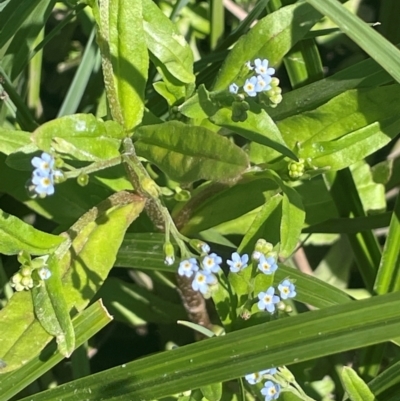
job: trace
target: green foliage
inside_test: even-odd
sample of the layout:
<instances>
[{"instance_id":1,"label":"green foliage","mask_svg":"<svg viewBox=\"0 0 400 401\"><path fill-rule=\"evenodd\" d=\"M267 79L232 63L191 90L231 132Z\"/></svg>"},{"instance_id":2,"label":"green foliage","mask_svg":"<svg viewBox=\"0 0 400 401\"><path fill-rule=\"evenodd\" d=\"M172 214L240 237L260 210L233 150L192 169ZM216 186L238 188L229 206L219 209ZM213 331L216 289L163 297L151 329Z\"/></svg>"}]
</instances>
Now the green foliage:
<instances>
[{"instance_id":1,"label":"green foliage","mask_svg":"<svg viewBox=\"0 0 400 401\"><path fill-rule=\"evenodd\" d=\"M5 0L0 5L0 297L0 400L105 400L118 399L174 401L312 400L347 399L354 401L396 401L400 390L399 378L400 202L396 189L400 181L397 151L400 126L400 51L391 43L399 39L398 16L386 5L360 1L382 19L382 36L359 17L358 2L304 0L225 3L221 0L201 1L139 0L33 1Z\"/></svg>"}]
</instances>

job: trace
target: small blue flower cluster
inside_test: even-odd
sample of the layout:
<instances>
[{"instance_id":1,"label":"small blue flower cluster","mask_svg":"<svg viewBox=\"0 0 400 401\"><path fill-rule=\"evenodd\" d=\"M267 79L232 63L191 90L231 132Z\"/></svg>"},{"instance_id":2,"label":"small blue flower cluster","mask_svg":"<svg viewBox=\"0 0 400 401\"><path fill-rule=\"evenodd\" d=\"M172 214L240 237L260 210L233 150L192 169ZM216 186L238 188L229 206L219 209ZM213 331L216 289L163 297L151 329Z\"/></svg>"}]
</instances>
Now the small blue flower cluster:
<instances>
[{"instance_id":1,"label":"small blue flower cluster","mask_svg":"<svg viewBox=\"0 0 400 401\"><path fill-rule=\"evenodd\" d=\"M264 384L264 386L261 392L265 397L265 401L275 400L279 397L281 388L280 389L280 385L268 379ZM262 381L265 375L274 375L278 372L276 368L270 368L262 371L246 375L245 378L249 384L254 385Z\"/></svg>"},{"instance_id":2,"label":"small blue flower cluster","mask_svg":"<svg viewBox=\"0 0 400 401\"><path fill-rule=\"evenodd\" d=\"M198 291L207 296L210 295L211 287L217 285L218 282L217 277L212 273L217 273L220 269L220 265L222 262L222 258L215 253L211 253L204 256L201 261L200 265L201 269L199 268L198 261L194 258L190 258L181 262L178 269L178 274L189 278L194 275L194 278L192 282L192 286L193 290ZM209 251L208 245L203 249Z\"/></svg>"},{"instance_id":3,"label":"small blue flower cluster","mask_svg":"<svg viewBox=\"0 0 400 401\"><path fill-rule=\"evenodd\" d=\"M258 58L254 62L253 66L249 61L247 64L248 68L255 71L256 75L253 76L247 79L244 84L243 89L246 94L251 97L255 97L257 93L270 90L272 88L271 84L272 76L275 72L275 68L268 67L269 62L266 58L262 60ZM229 86L229 91L234 94L238 93L239 87L237 84L234 83Z\"/></svg>"},{"instance_id":4,"label":"small blue flower cluster","mask_svg":"<svg viewBox=\"0 0 400 401\"><path fill-rule=\"evenodd\" d=\"M35 168L32 174L31 182L33 185L33 190L34 194L43 197L54 194L54 182L55 178L62 177L62 173L60 170L54 169L55 161L54 157L47 153L43 152L41 157L33 157L31 163Z\"/></svg>"},{"instance_id":5,"label":"small blue flower cluster","mask_svg":"<svg viewBox=\"0 0 400 401\"><path fill-rule=\"evenodd\" d=\"M281 299L285 300L296 296L295 285L290 280L285 279L277 286L280 293L280 297L276 295L274 287L269 287L265 292L261 292L257 295L258 299L257 307L261 310L265 310L271 313L274 313L276 308L276 304L280 303ZM253 254L253 259L258 260L258 264L257 266L258 270L267 275L273 274L278 268L275 257L271 255L266 255L256 250ZM241 256L236 252L232 254L231 259L227 261L231 272L237 273L246 268L250 257L246 254Z\"/></svg>"}]
</instances>

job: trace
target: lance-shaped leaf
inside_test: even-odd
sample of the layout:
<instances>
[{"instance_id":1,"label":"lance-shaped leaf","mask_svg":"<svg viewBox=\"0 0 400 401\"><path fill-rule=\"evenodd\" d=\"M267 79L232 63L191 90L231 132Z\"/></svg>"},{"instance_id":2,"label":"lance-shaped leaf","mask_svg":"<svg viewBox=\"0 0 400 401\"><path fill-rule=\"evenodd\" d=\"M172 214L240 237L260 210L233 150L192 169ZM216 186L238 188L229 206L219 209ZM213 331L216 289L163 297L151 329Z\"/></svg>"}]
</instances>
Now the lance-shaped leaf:
<instances>
[{"instance_id":1,"label":"lance-shaped leaf","mask_svg":"<svg viewBox=\"0 0 400 401\"><path fill-rule=\"evenodd\" d=\"M102 64L107 96L114 120L120 123L129 132L142 121L144 109L144 93L147 79L148 67L148 53L144 33L141 1L119 0L100 0L100 11L99 43L102 54Z\"/></svg>"},{"instance_id":2,"label":"lance-shaped leaf","mask_svg":"<svg viewBox=\"0 0 400 401\"><path fill-rule=\"evenodd\" d=\"M306 159L311 157L311 164L315 167L330 167L335 170L344 168L364 158L387 144L398 132L400 128L400 88L398 84L380 87L347 91L314 110L284 119L277 123L283 138L289 148L296 152L298 156ZM264 163L272 159L270 150L265 151L257 144L252 144L250 158L254 155L259 163L263 158L261 154L265 153ZM276 153L275 157L280 155Z\"/></svg>"},{"instance_id":3,"label":"lance-shaped leaf","mask_svg":"<svg viewBox=\"0 0 400 401\"><path fill-rule=\"evenodd\" d=\"M2 128L0 130L0 152L8 155L13 152L22 147L31 143L30 138L30 133L22 131Z\"/></svg>"},{"instance_id":4,"label":"lance-shaped leaf","mask_svg":"<svg viewBox=\"0 0 400 401\"><path fill-rule=\"evenodd\" d=\"M9 399L18 393L53 367L65 357L56 350L55 343L50 343L40 354L18 369L2 376L0 382L0 393L4 399ZM88 340L112 320L112 318L102 304L101 299L95 303L91 305L73 319L74 330L76 335L76 348Z\"/></svg>"},{"instance_id":5,"label":"lance-shaped leaf","mask_svg":"<svg viewBox=\"0 0 400 401\"><path fill-rule=\"evenodd\" d=\"M63 285L61 280L60 271L58 260L58 251L48 258L46 264L51 276L32 289L32 296L35 314L40 323L47 333L55 337L58 345L59 352L66 357L70 356L75 348L75 335L67 304L64 295ZM63 244L61 248L61 252L71 244Z\"/></svg>"},{"instance_id":6,"label":"lance-shaped leaf","mask_svg":"<svg viewBox=\"0 0 400 401\"><path fill-rule=\"evenodd\" d=\"M300 40L322 16L312 7L306 3L297 3L297 4L284 7L260 20L248 33L240 38L226 59L218 76L213 90L227 89L230 84L235 81L241 69L247 61L251 61L257 58L264 58L268 59L271 65L275 65L282 60L283 56Z\"/></svg>"},{"instance_id":7,"label":"lance-shaped leaf","mask_svg":"<svg viewBox=\"0 0 400 401\"><path fill-rule=\"evenodd\" d=\"M155 84L155 89L168 100L169 104L175 103L175 101L185 97L186 93L186 84L194 84L195 78L193 71L193 54L190 47L175 25L160 9L152 0L143 0L143 23L146 41L147 46L150 52L150 56L158 71L162 76L164 82L159 82Z\"/></svg>"},{"instance_id":8,"label":"lance-shaped leaf","mask_svg":"<svg viewBox=\"0 0 400 401\"><path fill-rule=\"evenodd\" d=\"M70 228L68 234L72 242L70 247L62 248L65 253L60 258L58 264L67 307L69 312L75 313L83 310L100 287L114 264L118 250L122 242L126 230L134 219L140 214L144 206L144 200L135 195L125 192L120 192L111 196L96 207L89 211ZM0 357L7 365L0 373L4 373L14 370L40 353L42 349L52 338L35 318L31 294L27 292L15 293L4 309L0 310Z\"/></svg>"},{"instance_id":9,"label":"lance-shaped leaf","mask_svg":"<svg viewBox=\"0 0 400 401\"><path fill-rule=\"evenodd\" d=\"M136 140L135 147L138 155L144 157L157 166L173 179L182 182L191 182L202 179L224 181L238 177L248 166L248 161L246 153L226 138L203 127L191 126L178 122L167 122L162 124L140 127L135 135Z\"/></svg>"},{"instance_id":10,"label":"lance-shaped leaf","mask_svg":"<svg viewBox=\"0 0 400 401\"><path fill-rule=\"evenodd\" d=\"M247 119L243 122L236 122L232 120L232 111L226 108L221 108L217 113L210 118L213 123L222 127L228 128L249 140L253 141L276 150L278 152L292 159L297 160L296 156L287 146L278 128L270 117L263 109L259 108L256 112L250 111L247 112Z\"/></svg>"},{"instance_id":11,"label":"lance-shaped leaf","mask_svg":"<svg viewBox=\"0 0 400 401\"><path fill-rule=\"evenodd\" d=\"M400 318L398 311L400 304L399 294L393 293L301 314L285 319L280 319L209 339L127 363L123 369L119 366L26 398L22 401L42 401L60 398L64 401L127 399L149 401L213 383L234 379L249 373L276 366L289 365L389 340L399 334Z\"/></svg>"},{"instance_id":12,"label":"lance-shaped leaf","mask_svg":"<svg viewBox=\"0 0 400 401\"><path fill-rule=\"evenodd\" d=\"M117 127L118 123L106 123L90 114L76 114L62 117L58 119L47 122L35 130L32 135L32 139L34 143L38 148L48 152L53 148L62 153L76 157L84 161L95 161L108 159L119 155L120 139L118 139L120 132Z\"/></svg>"},{"instance_id":13,"label":"lance-shaped leaf","mask_svg":"<svg viewBox=\"0 0 400 401\"><path fill-rule=\"evenodd\" d=\"M64 241L64 238L43 232L38 230L14 216L8 214L0 210L0 253L8 255L18 254L19 252L23 250L31 254L38 255L48 254Z\"/></svg>"},{"instance_id":14,"label":"lance-shaped leaf","mask_svg":"<svg viewBox=\"0 0 400 401\"><path fill-rule=\"evenodd\" d=\"M368 386L357 374L354 370L349 367L345 366L341 372L341 376L344 387L351 401L375 401L376 399L374 395L371 391Z\"/></svg>"}]
</instances>

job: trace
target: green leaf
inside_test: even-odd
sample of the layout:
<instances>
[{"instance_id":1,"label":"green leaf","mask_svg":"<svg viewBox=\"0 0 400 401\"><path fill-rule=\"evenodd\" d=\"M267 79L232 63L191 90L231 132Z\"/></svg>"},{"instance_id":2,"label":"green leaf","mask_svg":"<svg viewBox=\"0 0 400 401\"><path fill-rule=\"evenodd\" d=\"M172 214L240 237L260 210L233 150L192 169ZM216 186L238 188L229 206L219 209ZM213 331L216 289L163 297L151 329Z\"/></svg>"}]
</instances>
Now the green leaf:
<instances>
[{"instance_id":1,"label":"green leaf","mask_svg":"<svg viewBox=\"0 0 400 401\"><path fill-rule=\"evenodd\" d=\"M374 289L377 293L382 294L391 291L398 291L400 286L399 281L399 274L400 260L399 251L400 229L400 197L398 194L397 197L391 219L388 234L385 243L377 274L374 285Z\"/></svg>"},{"instance_id":2,"label":"green leaf","mask_svg":"<svg viewBox=\"0 0 400 401\"><path fill-rule=\"evenodd\" d=\"M36 317L46 332L55 337L58 345L59 352L66 357L70 356L75 348L75 335L67 304L64 295L64 290L59 270L60 268L57 257L60 256L56 253L49 257L46 263L47 267L52 275L46 280L42 280L39 285L32 289L32 299ZM64 243L63 247L67 247Z\"/></svg>"},{"instance_id":3,"label":"green leaf","mask_svg":"<svg viewBox=\"0 0 400 401\"><path fill-rule=\"evenodd\" d=\"M115 128L107 124L90 114L76 114L62 117L58 119L47 122L35 130L32 135L32 139L34 143L38 148L48 152L53 148L57 151L64 154L67 159L68 155L83 161L93 161L104 160L119 156L120 139L108 136L110 131L115 135Z\"/></svg>"},{"instance_id":4,"label":"green leaf","mask_svg":"<svg viewBox=\"0 0 400 401\"><path fill-rule=\"evenodd\" d=\"M234 186L228 189L220 188L218 192L207 194L207 189L204 190L205 195L200 205L193 209L189 220L182 229L182 233L186 235L197 233L225 222L244 216L244 215L262 205L278 192L278 187L276 183L269 179L262 178L262 179L246 174L246 176Z\"/></svg>"},{"instance_id":5,"label":"green leaf","mask_svg":"<svg viewBox=\"0 0 400 401\"><path fill-rule=\"evenodd\" d=\"M305 213L301 198L296 190L286 185L281 181L281 187L283 191L282 210L282 218L280 230L280 249L279 254L283 257L289 257L296 247L299 241L300 236L304 223L305 217Z\"/></svg>"},{"instance_id":6,"label":"green leaf","mask_svg":"<svg viewBox=\"0 0 400 401\"><path fill-rule=\"evenodd\" d=\"M201 386L200 390L203 394L203 395L207 400L208 401L220 401L222 396L222 384L220 381L219 383L215 383L205 386Z\"/></svg>"},{"instance_id":7,"label":"green leaf","mask_svg":"<svg viewBox=\"0 0 400 401\"><path fill-rule=\"evenodd\" d=\"M225 181L236 178L248 167L248 161L245 152L227 139L205 128L186 125L182 123L173 121L155 125L140 127L135 134L136 141L135 146L138 155L144 157L164 171L170 178L180 182L191 182L202 179Z\"/></svg>"},{"instance_id":8,"label":"green leaf","mask_svg":"<svg viewBox=\"0 0 400 401\"><path fill-rule=\"evenodd\" d=\"M230 84L234 82L238 75L240 70L247 61L257 58L265 58L269 60L271 66L275 66L281 61L283 57L310 29L322 16L306 3L298 3L296 4L281 8L277 11L268 15L262 19L245 35L240 38L226 59L217 78L213 89L218 90L227 89Z\"/></svg>"},{"instance_id":9,"label":"green leaf","mask_svg":"<svg viewBox=\"0 0 400 401\"><path fill-rule=\"evenodd\" d=\"M268 112L274 120L281 120L290 116L314 109L320 106L336 96L349 90L357 88L367 88L380 86L385 84L392 83L392 77L385 71L372 59L367 59L350 66L326 78L313 83L306 86L289 92L284 95L283 100L278 107L272 109Z\"/></svg>"},{"instance_id":10,"label":"green leaf","mask_svg":"<svg viewBox=\"0 0 400 401\"><path fill-rule=\"evenodd\" d=\"M67 250L61 248L65 253L59 260L61 279L68 311L79 312L83 310L100 287L114 264L116 256L126 230L134 219L140 214L144 206L144 200L135 195L125 192L121 192L113 195L81 217L68 231L68 235L72 241L71 246ZM7 366L1 373L9 372L19 367L24 363L39 354L42 348L52 339L35 318L31 296L30 292L20 292L13 295L6 307L0 311L0 358L6 362Z\"/></svg>"},{"instance_id":11,"label":"green leaf","mask_svg":"<svg viewBox=\"0 0 400 401\"><path fill-rule=\"evenodd\" d=\"M376 399L374 395L371 391L367 385L357 374L354 370L349 367L345 366L341 372L341 376L343 383L345 389L351 401L375 401Z\"/></svg>"},{"instance_id":12,"label":"green leaf","mask_svg":"<svg viewBox=\"0 0 400 401\"><path fill-rule=\"evenodd\" d=\"M250 254L254 249L256 242L260 237L273 244L277 244L279 241L279 228L282 217L282 194L277 194L272 197L260 208L255 217L253 222L243 238L238 248L238 253L246 253Z\"/></svg>"},{"instance_id":13,"label":"green leaf","mask_svg":"<svg viewBox=\"0 0 400 401\"><path fill-rule=\"evenodd\" d=\"M132 131L142 120L144 109L144 93L146 85L149 61L144 32L141 1L132 2L128 0L102 0L100 4L100 18L99 43L102 54L103 71L108 99L113 119L118 122L128 131Z\"/></svg>"},{"instance_id":14,"label":"green leaf","mask_svg":"<svg viewBox=\"0 0 400 401\"><path fill-rule=\"evenodd\" d=\"M47 372L65 357L57 350L54 342L52 342L38 355L15 371L2 375L0 382L0 393L4 400L8 400L37 379ZM102 304L101 301L97 301L86 309L73 319L74 330L76 335L76 347L78 347L87 341L110 322L112 318Z\"/></svg>"},{"instance_id":15,"label":"green leaf","mask_svg":"<svg viewBox=\"0 0 400 401\"><path fill-rule=\"evenodd\" d=\"M364 158L387 144L398 132L400 125L400 98L399 85L393 85L369 89L350 90L334 98L324 105L313 111L303 113L280 121L278 125L284 139L290 149L298 149L297 154L304 159L311 158L310 164L315 167L329 167L333 170L342 169Z\"/></svg>"},{"instance_id":16,"label":"green leaf","mask_svg":"<svg viewBox=\"0 0 400 401\"><path fill-rule=\"evenodd\" d=\"M249 110L247 113L247 119L243 122L234 122L232 119L232 111L226 108L222 108L209 119L215 124L232 130L245 138L276 150L283 155L295 160L297 160L296 156L287 146L278 128L266 112L262 109L254 105L253 110Z\"/></svg>"},{"instance_id":17,"label":"green leaf","mask_svg":"<svg viewBox=\"0 0 400 401\"><path fill-rule=\"evenodd\" d=\"M217 382L230 380L249 373L274 366L289 365L299 362L319 358L323 356L390 340L398 334L400 327L400 317L398 313L400 302L398 294L393 293L364 300L352 302L294 316L289 319L281 319L199 342L137 360L125 365L124 369L118 367L62 385L48 391L31 396L22 401L41 401L60 398L66 401L109 399L123 397L130 399L148 401ZM87 393L87 388L91 388L91 393Z\"/></svg>"},{"instance_id":18,"label":"green leaf","mask_svg":"<svg viewBox=\"0 0 400 401\"><path fill-rule=\"evenodd\" d=\"M38 230L14 216L8 214L0 210L0 253L7 255L17 254L23 250L31 254L38 255L42 255L50 253L65 240L61 237L49 234Z\"/></svg>"},{"instance_id":19,"label":"green leaf","mask_svg":"<svg viewBox=\"0 0 400 401\"><path fill-rule=\"evenodd\" d=\"M14 152L18 149L22 147L31 143L30 138L30 133L22 131L2 128L0 130L0 152L4 153L4 154L8 155Z\"/></svg>"},{"instance_id":20,"label":"green leaf","mask_svg":"<svg viewBox=\"0 0 400 401\"><path fill-rule=\"evenodd\" d=\"M373 179L371 168L368 163L363 160L352 165L350 169L362 203L364 212L374 214L382 212L386 210L385 188L383 184L376 183Z\"/></svg>"},{"instance_id":21,"label":"green leaf","mask_svg":"<svg viewBox=\"0 0 400 401\"><path fill-rule=\"evenodd\" d=\"M187 84L194 83L195 79L193 72L193 54L190 47L175 25L160 9L152 0L143 0L143 13L145 36L147 45L153 57L159 60L163 66L162 70L166 69L170 75L182 82Z\"/></svg>"}]
</instances>

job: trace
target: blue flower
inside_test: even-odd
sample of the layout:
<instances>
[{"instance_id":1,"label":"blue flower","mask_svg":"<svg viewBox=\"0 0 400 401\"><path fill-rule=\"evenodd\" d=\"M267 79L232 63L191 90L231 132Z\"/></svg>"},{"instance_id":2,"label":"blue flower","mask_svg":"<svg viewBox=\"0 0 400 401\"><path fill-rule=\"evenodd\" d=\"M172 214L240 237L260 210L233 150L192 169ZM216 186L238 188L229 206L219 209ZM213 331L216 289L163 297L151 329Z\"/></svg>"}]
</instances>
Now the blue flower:
<instances>
[{"instance_id":1,"label":"blue flower","mask_svg":"<svg viewBox=\"0 0 400 401\"><path fill-rule=\"evenodd\" d=\"M43 267L38 270L38 274L41 280L46 280L50 278L52 274L51 273L49 269L45 267Z\"/></svg>"},{"instance_id":2,"label":"blue flower","mask_svg":"<svg viewBox=\"0 0 400 401\"><path fill-rule=\"evenodd\" d=\"M54 184L53 175L44 173L41 170L37 169L33 171L32 183L34 186L33 190L40 196L43 197L54 194Z\"/></svg>"},{"instance_id":3,"label":"blue flower","mask_svg":"<svg viewBox=\"0 0 400 401\"><path fill-rule=\"evenodd\" d=\"M198 271L199 268L197 264L197 260L194 258L189 258L191 259L183 260L180 264L178 270L178 274L181 276L191 277L192 276L194 272Z\"/></svg>"},{"instance_id":4,"label":"blue flower","mask_svg":"<svg viewBox=\"0 0 400 401\"><path fill-rule=\"evenodd\" d=\"M258 269L265 274L268 275L272 274L277 270L278 266L277 266L275 258L272 256L270 256L266 258L265 255L261 255L258 265Z\"/></svg>"},{"instance_id":5,"label":"blue flower","mask_svg":"<svg viewBox=\"0 0 400 401\"><path fill-rule=\"evenodd\" d=\"M257 90L258 92L270 90L272 87L270 84L272 79L271 76L267 75L266 76L258 75L257 77L257 81L258 87L257 85L258 90Z\"/></svg>"},{"instance_id":6,"label":"blue flower","mask_svg":"<svg viewBox=\"0 0 400 401\"><path fill-rule=\"evenodd\" d=\"M274 289L271 285L266 292L260 292L258 295L259 301L257 304L259 309L262 310L266 310L272 314L275 310L275 304L279 303L280 302L280 298L278 296L274 295Z\"/></svg>"},{"instance_id":7,"label":"blue flower","mask_svg":"<svg viewBox=\"0 0 400 401\"><path fill-rule=\"evenodd\" d=\"M219 266L222 262L222 258L213 252L212 254L208 255L203 258L202 265L203 269L209 273L214 272L212 273L216 273L220 270L220 266Z\"/></svg>"},{"instance_id":8,"label":"blue flower","mask_svg":"<svg viewBox=\"0 0 400 401\"><path fill-rule=\"evenodd\" d=\"M200 248L202 252L208 254L210 251L210 246L206 243L205 242L201 244Z\"/></svg>"},{"instance_id":9,"label":"blue flower","mask_svg":"<svg viewBox=\"0 0 400 401\"><path fill-rule=\"evenodd\" d=\"M258 383L262 380L264 375L269 373L269 369L246 375L245 378L246 379L248 383L253 385Z\"/></svg>"},{"instance_id":10,"label":"blue flower","mask_svg":"<svg viewBox=\"0 0 400 401\"><path fill-rule=\"evenodd\" d=\"M271 369L267 369L262 372L264 372L263 374L275 375L277 372L277 368L269 368Z\"/></svg>"},{"instance_id":11,"label":"blue flower","mask_svg":"<svg viewBox=\"0 0 400 401\"><path fill-rule=\"evenodd\" d=\"M254 61L256 73L264 77L273 75L275 73L275 69L274 68L270 68L268 67L269 61L266 59L262 60L258 58Z\"/></svg>"},{"instance_id":12,"label":"blue flower","mask_svg":"<svg viewBox=\"0 0 400 401\"><path fill-rule=\"evenodd\" d=\"M281 298L286 300L286 299L295 297L297 294L295 290L295 285L287 279L283 280L278 286L278 290L279 288Z\"/></svg>"},{"instance_id":13,"label":"blue flower","mask_svg":"<svg viewBox=\"0 0 400 401\"><path fill-rule=\"evenodd\" d=\"M263 388L261 392L265 397L265 401L268 401L275 400L279 397L280 393L280 385L275 383L271 381L266 381Z\"/></svg>"},{"instance_id":14,"label":"blue flower","mask_svg":"<svg viewBox=\"0 0 400 401\"><path fill-rule=\"evenodd\" d=\"M54 158L50 154L43 152L41 156L42 157L35 157L31 160L31 164L36 168L35 172L36 171L42 175L49 175L51 172L54 166Z\"/></svg>"},{"instance_id":15,"label":"blue flower","mask_svg":"<svg viewBox=\"0 0 400 401\"><path fill-rule=\"evenodd\" d=\"M247 265L249 258L250 257L246 254L245 253L242 257L236 252L231 255L232 260L227 260L227 263L230 267L230 271L234 273L236 273L244 269Z\"/></svg>"},{"instance_id":16,"label":"blue flower","mask_svg":"<svg viewBox=\"0 0 400 401\"><path fill-rule=\"evenodd\" d=\"M233 83L229 86L229 92L233 94L237 94L239 88L237 84Z\"/></svg>"},{"instance_id":17,"label":"blue flower","mask_svg":"<svg viewBox=\"0 0 400 401\"><path fill-rule=\"evenodd\" d=\"M255 97L259 91L259 87L257 78L258 77L254 76L248 79L247 79L243 87L244 91L251 97Z\"/></svg>"},{"instance_id":18,"label":"blue flower","mask_svg":"<svg viewBox=\"0 0 400 401\"><path fill-rule=\"evenodd\" d=\"M217 283L217 279L216 278L213 274L203 270L204 271L200 271L196 272L196 274L192 283L192 287L194 291L199 291L203 294L207 294L209 291L209 286Z\"/></svg>"}]
</instances>

